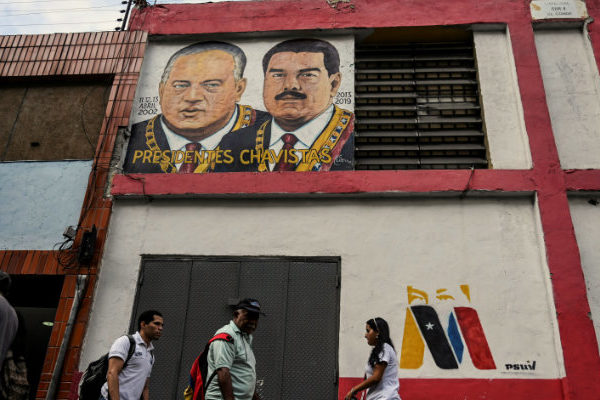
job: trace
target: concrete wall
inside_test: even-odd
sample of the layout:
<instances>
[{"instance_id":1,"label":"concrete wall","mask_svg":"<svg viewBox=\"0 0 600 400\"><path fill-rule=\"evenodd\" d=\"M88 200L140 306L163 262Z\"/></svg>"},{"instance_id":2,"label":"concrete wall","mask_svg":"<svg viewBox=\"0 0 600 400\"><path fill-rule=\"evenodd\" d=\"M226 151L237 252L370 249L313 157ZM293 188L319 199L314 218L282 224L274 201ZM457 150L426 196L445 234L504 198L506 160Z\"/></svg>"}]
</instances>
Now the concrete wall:
<instances>
[{"instance_id":1,"label":"concrete wall","mask_svg":"<svg viewBox=\"0 0 600 400\"><path fill-rule=\"evenodd\" d=\"M518 85L510 35L508 31L474 32L474 37L481 94L482 110L482 116L484 120L492 167L496 169L530 169L532 164Z\"/></svg>"},{"instance_id":2,"label":"concrete wall","mask_svg":"<svg viewBox=\"0 0 600 400\"><path fill-rule=\"evenodd\" d=\"M62 162L26 162L0 163L0 250L52 250L55 244L64 240L62 234L68 225L77 225L91 169L92 161L66 161Z\"/></svg>"},{"instance_id":3,"label":"concrete wall","mask_svg":"<svg viewBox=\"0 0 600 400\"><path fill-rule=\"evenodd\" d=\"M598 155L600 151L600 82L597 68L587 34L578 29L572 30L539 30L535 32L535 41L543 77L544 86L554 134L562 167L566 169L585 168L600 168L600 159Z\"/></svg>"},{"instance_id":4,"label":"concrete wall","mask_svg":"<svg viewBox=\"0 0 600 400\"><path fill-rule=\"evenodd\" d=\"M369 349L363 339L364 321L377 315L389 320L399 355L402 351L408 285L428 293L428 304L436 309L443 323L447 325L448 311L454 306L468 306L477 311L496 365L496 369L476 369L467 354L458 370L444 370L437 368L427 350L421 368L401 370L401 377L474 378L556 378L562 376L562 364L548 270L541 249L536 207L529 198L464 200L452 199L435 199L261 200L156 200L151 203L132 200L116 200L79 368L108 349L114 337L128 331L142 254L169 254L243 256L262 255L301 256L340 256L342 270L339 361L341 377L361 377ZM535 371L511 371L505 364L534 362ZM469 285L469 296L461 289L461 285Z\"/></svg>"},{"instance_id":5,"label":"concrete wall","mask_svg":"<svg viewBox=\"0 0 600 400\"><path fill-rule=\"evenodd\" d=\"M596 333L597 341L600 337L600 248L598 245L598 237L600 234L600 206L592 204L588 202L591 198L592 202L596 199L586 196L570 198L570 208L579 248L581 259L587 290L588 300Z\"/></svg>"}]
</instances>

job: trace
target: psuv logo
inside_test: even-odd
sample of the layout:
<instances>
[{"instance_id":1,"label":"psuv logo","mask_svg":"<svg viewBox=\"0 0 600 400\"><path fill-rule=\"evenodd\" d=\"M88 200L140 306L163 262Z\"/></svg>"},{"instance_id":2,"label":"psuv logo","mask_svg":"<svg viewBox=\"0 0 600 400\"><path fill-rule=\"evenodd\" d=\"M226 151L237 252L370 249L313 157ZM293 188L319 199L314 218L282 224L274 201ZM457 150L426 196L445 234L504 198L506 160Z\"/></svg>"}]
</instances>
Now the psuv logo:
<instances>
[{"instance_id":1,"label":"psuv logo","mask_svg":"<svg viewBox=\"0 0 600 400\"><path fill-rule=\"evenodd\" d=\"M493 357L477 312L473 307L452 307L448 313L440 316L435 308L429 305L429 295L425 292L408 285L408 298L409 306L406 310L406 315L400 362L400 368L407 369L419 369L423 364L425 345L427 346L436 365L442 369L458 369L464 358L465 346L475 368L483 370L496 369ZM456 300L453 296L446 293L448 289L437 289L436 298L440 300ZM460 285L461 290L470 303L470 291L468 285ZM426 304L411 305L414 300L423 300ZM447 329L443 327L440 318L447 319Z\"/></svg>"}]
</instances>

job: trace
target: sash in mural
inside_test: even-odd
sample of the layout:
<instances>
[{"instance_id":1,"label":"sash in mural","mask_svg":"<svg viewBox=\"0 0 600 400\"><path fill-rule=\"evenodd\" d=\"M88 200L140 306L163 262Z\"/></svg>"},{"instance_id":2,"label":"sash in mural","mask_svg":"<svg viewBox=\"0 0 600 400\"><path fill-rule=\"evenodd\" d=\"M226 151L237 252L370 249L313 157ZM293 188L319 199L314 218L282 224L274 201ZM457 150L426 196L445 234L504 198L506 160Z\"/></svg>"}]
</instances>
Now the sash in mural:
<instances>
[{"instance_id":1,"label":"sash in mural","mask_svg":"<svg viewBox=\"0 0 600 400\"><path fill-rule=\"evenodd\" d=\"M130 137L123 165L123 173L202 173L225 172L318 171L353 169L353 144L354 116L352 109L352 53L348 54L347 47L353 43L350 39L336 39L331 41L304 37L271 43L249 41L237 44L217 41L200 42L184 46L151 44L145 59L134 104ZM341 53L333 42L345 48Z\"/></svg>"}]
</instances>

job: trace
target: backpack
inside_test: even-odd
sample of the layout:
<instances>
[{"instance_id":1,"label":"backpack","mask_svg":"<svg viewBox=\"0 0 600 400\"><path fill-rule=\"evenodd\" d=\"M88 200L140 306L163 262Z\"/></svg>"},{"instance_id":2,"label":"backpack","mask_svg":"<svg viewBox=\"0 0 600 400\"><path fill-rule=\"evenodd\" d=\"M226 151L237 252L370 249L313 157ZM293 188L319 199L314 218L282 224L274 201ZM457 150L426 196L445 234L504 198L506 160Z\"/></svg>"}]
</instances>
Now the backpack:
<instances>
[{"instance_id":1,"label":"backpack","mask_svg":"<svg viewBox=\"0 0 600 400\"><path fill-rule=\"evenodd\" d=\"M29 400L29 384L27 378L27 369L25 360L23 356L14 357L12 350L9 349L5 357L0 376L0 398L7 400Z\"/></svg>"},{"instance_id":2,"label":"backpack","mask_svg":"<svg viewBox=\"0 0 600 400\"><path fill-rule=\"evenodd\" d=\"M203 352L197 357L192 366L190 372L189 383L184 392L184 400L204 400L206 391L217 372L215 369L207 381L206 377L208 372L208 366L207 357L210 344L216 340L223 340L227 342L233 343L234 339L228 333L220 333L213 337L206 345Z\"/></svg>"},{"instance_id":3,"label":"backpack","mask_svg":"<svg viewBox=\"0 0 600 400\"><path fill-rule=\"evenodd\" d=\"M90 363L82 375L79 387L79 400L98 400L103 385L106 381L109 360L108 353L106 353L98 359ZM127 335L130 345L127 356L122 369L124 369L134 353L136 345L135 341L132 335Z\"/></svg>"}]
</instances>

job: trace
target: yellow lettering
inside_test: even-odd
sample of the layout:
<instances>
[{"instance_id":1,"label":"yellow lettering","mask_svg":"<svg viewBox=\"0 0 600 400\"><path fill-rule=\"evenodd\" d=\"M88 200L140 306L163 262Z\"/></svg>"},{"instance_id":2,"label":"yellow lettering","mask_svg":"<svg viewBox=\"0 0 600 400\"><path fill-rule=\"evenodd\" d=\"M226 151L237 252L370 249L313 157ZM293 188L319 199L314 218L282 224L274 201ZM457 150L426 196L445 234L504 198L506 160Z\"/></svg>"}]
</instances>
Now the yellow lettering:
<instances>
[{"instance_id":1,"label":"yellow lettering","mask_svg":"<svg viewBox=\"0 0 600 400\"><path fill-rule=\"evenodd\" d=\"M203 156L202 156L201 152L196 150L195 152L194 150L194 163L198 164L202 162L202 160Z\"/></svg>"},{"instance_id":2,"label":"yellow lettering","mask_svg":"<svg viewBox=\"0 0 600 400\"><path fill-rule=\"evenodd\" d=\"M176 152L174 163L179 163L183 161L185 154L183 151L179 150L177 151Z\"/></svg>"},{"instance_id":3,"label":"yellow lettering","mask_svg":"<svg viewBox=\"0 0 600 400\"><path fill-rule=\"evenodd\" d=\"M299 158L296 153L297 150L292 148L292 149L289 150L288 159L288 161L286 162L293 164L297 164L299 160Z\"/></svg>"},{"instance_id":4,"label":"yellow lettering","mask_svg":"<svg viewBox=\"0 0 600 400\"><path fill-rule=\"evenodd\" d=\"M277 163L279 163L280 160L283 154L284 157L284 160L287 160L287 156L286 153L288 152L282 149L278 152L278 153L274 158L274 162ZM274 153L274 150L270 150L273 151Z\"/></svg>"},{"instance_id":5,"label":"yellow lettering","mask_svg":"<svg viewBox=\"0 0 600 400\"><path fill-rule=\"evenodd\" d=\"M310 163L314 162L318 162L320 161L318 153L316 149L311 149L308 157L309 158L308 162Z\"/></svg>"},{"instance_id":6,"label":"yellow lettering","mask_svg":"<svg viewBox=\"0 0 600 400\"><path fill-rule=\"evenodd\" d=\"M155 164L159 163L161 155L161 151L155 151L153 154L152 163Z\"/></svg>"},{"instance_id":7,"label":"yellow lettering","mask_svg":"<svg viewBox=\"0 0 600 400\"><path fill-rule=\"evenodd\" d=\"M330 149L326 148L324 149L322 149L320 158L322 163L324 163L326 164L331 162L332 160L330 153L329 155Z\"/></svg>"},{"instance_id":8,"label":"yellow lettering","mask_svg":"<svg viewBox=\"0 0 600 400\"><path fill-rule=\"evenodd\" d=\"M230 151L229 149L224 151L224 163L228 164L232 164L234 160L233 156L231 154L231 149Z\"/></svg>"},{"instance_id":9,"label":"yellow lettering","mask_svg":"<svg viewBox=\"0 0 600 400\"><path fill-rule=\"evenodd\" d=\"M146 162L150 163L151 162L150 158L152 157L152 151L150 150L145 150L144 153L143 160L142 158L142 163L146 163Z\"/></svg>"},{"instance_id":10,"label":"yellow lettering","mask_svg":"<svg viewBox=\"0 0 600 400\"><path fill-rule=\"evenodd\" d=\"M170 150L166 150L162 152L161 162L169 162L170 160L171 155L171 151Z\"/></svg>"},{"instance_id":11,"label":"yellow lettering","mask_svg":"<svg viewBox=\"0 0 600 400\"><path fill-rule=\"evenodd\" d=\"M265 151L263 156L263 160L260 160L264 162L265 158L265 154L266 155L266 159L268 159L268 162L271 163L275 163L275 151L271 149Z\"/></svg>"},{"instance_id":12,"label":"yellow lettering","mask_svg":"<svg viewBox=\"0 0 600 400\"><path fill-rule=\"evenodd\" d=\"M301 157L300 162L304 163L307 162L306 158L306 154L308 151L308 149L298 149L297 152L298 150L301 154Z\"/></svg>"},{"instance_id":13,"label":"yellow lettering","mask_svg":"<svg viewBox=\"0 0 600 400\"><path fill-rule=\"evenodd\" d=\"M222 158L223 150L220 150L220 149L216 151L215 162L218 164L222 163Z\"/></svg>"},{"instance_id":14,"label":"yellow lettering","mask_svg":"<svg viewBox=\"0 0 600 400\"><path fill-rule=\"evenodd\" d=\"M257 162L257 163L261 161L261 150L251 150L250 163Z\"/></svg>"},{"instance_id":15,"label":"yellow lettering","mask_svg":"<svg viewBox=\"0 0 600 400\"><path fill-rule=\"evenodd\" d=\"M135 164L138 158L142 157L143 153L143 151L141 150L137 150L134 152L133 163Z\"/></svg>"},{"instance_id":16,"label":"yellow lettering","mask_svg":"<svg viewBox=\"0 0 600 400\"><path fill-rule=\"evenodd\" d=\"M185 151L185 158L184 163L192 163L193 161L194 152L192 151Z\"/></svg>"},{"instance_id":17,"label":"yellow lettering","mask_svg":"<svg viewBox=\"0 0 600 400\"><path fill-rule=\"evenodd\" d=\"M201 150L201 158L200 163L204 164L204 163L208 162L209 155L208 151L204 150Z\"/></svg>"},{"instance_id":18,"label":"yellow lettering","mask_svg":"<svg viewBox=\"0 0 600 400\"><path fill-rule=\"evenodd\" d=\"M240 159L240 162L245 165L247 165L251 162L245 159L245 155L251 151L247 149L245 149L241 151L239 155Z\"/></svg>"}]
</instances>

